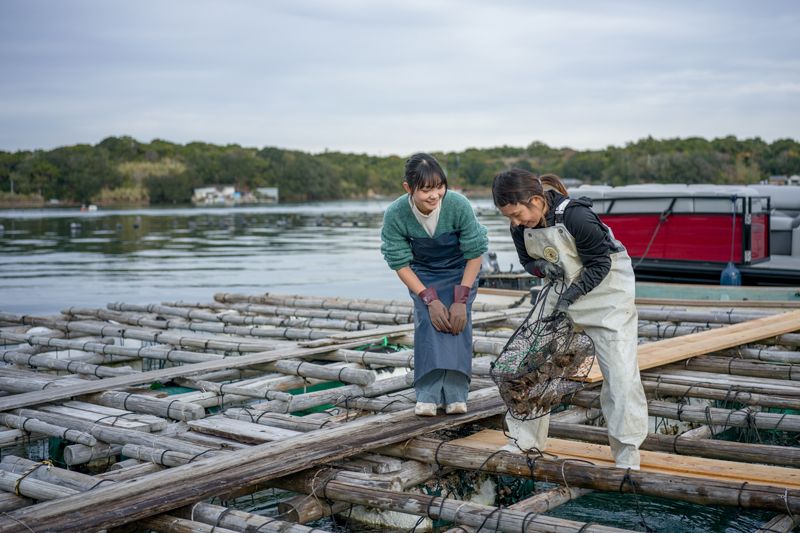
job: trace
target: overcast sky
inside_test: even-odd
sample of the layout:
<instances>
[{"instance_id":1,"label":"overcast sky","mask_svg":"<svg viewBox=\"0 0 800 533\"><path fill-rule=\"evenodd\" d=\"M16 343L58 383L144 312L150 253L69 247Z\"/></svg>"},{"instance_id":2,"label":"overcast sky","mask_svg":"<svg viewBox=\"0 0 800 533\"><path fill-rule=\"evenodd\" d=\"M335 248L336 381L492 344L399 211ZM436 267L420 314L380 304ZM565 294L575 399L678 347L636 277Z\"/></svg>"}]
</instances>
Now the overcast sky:
<instances>
[{"instance_id":1,"label":"overcast sky","mask_svg":"<svg viewBox=\"0 0 800 533\"><path fill-rule=\"evenodd\" d=\"M171 0L0 0L0 150L34 149L97 142L108 136L130 135L144 142L159 138L179 143L197 141L258 147L273 146L318 152L324 149L383 155L506 145L525 146L533 141L582 149L619 145L645 137L726 136L798 139L800 119L800 1L577 1L573 2L406 0L181 1Z\"/></svg>"}]
</instances>

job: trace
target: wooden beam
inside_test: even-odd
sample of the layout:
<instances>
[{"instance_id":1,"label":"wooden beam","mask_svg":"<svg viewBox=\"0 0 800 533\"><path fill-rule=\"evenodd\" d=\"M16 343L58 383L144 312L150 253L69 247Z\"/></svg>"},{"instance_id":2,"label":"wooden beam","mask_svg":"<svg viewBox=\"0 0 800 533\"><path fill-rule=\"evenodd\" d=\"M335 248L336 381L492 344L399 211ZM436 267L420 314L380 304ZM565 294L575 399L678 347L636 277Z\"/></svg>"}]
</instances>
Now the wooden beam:
<instances>
[{"instance_id":1,"label":"wooden beam","mask_svg":"<svg viewBox=\"0 0 800 533\"><path fill-rule=\"evenodd\" d=\"M352 456L373 448L399 442L410 437L475 421L504 412L505 408L496 390L492 388L473 394L469 402L470 412L465 414L433 417L416 417L411 409L401 412L366 417L329 429L322 429L277 442L268 443L210 458L201 458L191 463L98 490L36 505L0 516L0 533L18 533L20 520L36 531L87 531L116 526L164 512L221 494L248 487L254 487L269 480L327 462Z\"/></svg>"},{"instance_id":2,"label":"wooden beam","mask_svg":"<svg viewBox=\"0 0 800 533\"><path fill-rule=\"evenodd\" d=\"M793 490L800 490L800 470L767 465L749 464L744 468L737 462L641 450L641 471L681 476L751 484L768 485ZM553 455L560 459L572 459L589 461L600 466L614 466L614 462L609 446L554 438L549 438L544 453ZM508 438L499 430L485 430L467 437L450 441L450 444L471 447L487 451L496 451L508 442Z\"/></svg>"},{"instance_id":3,"label":"wooden beam","mask_svg":"<svg viewBox=\"0 0 800 533\"><path fill-rule=\"evenodd\" d=\"M638 347L639 370L644 370L687 359L694 356L705 354L800 330L800 310L796 310L710 330L642 345ZM597 382L603 379L597 359L584 381Z\"/></svg>"}]
</instances>

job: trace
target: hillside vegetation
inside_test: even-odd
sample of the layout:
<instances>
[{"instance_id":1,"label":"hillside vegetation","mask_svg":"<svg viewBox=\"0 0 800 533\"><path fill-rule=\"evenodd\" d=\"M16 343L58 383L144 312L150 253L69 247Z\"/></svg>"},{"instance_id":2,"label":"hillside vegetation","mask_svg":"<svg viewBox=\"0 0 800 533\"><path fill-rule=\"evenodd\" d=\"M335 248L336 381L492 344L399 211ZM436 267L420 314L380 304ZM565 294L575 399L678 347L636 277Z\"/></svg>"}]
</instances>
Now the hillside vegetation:
<instances>
[{"instance_id":1,"label":"hillside vegetation","mask_svg":"<svg viewBox=\"0 0 800 533\"><path fill-rule=\"evenodd\" d=\"M127 137L108 137L94 146L83 144L47 150L0 152L0 190L5 204L16 199L57 199L66 203L137 204L177 204L189 202L194 188L209 185L235 185L238 190L250 191L258 187L279 187L282 202L371 197L377 195L400 194L404 157L328 152L315 154L269 147L260 149L233 145L222 146L197 142L181 145L158 139L146 143ZM446 168L451 186L467 189L488 188L495 172L516 166L539 173L550 172L587 182L619 185L644 182L737 184L754 183L770 175L781 174L800 174L800 144L790 138L767 143L758 138L741 140L730 136L711 140L696 138L658 140L647 138L620 147L610 146L603 150L581 151L565 148L553 148L539 142L522 147L471 148L460 152L434 153Z\"/></svg>"}]
</instances>

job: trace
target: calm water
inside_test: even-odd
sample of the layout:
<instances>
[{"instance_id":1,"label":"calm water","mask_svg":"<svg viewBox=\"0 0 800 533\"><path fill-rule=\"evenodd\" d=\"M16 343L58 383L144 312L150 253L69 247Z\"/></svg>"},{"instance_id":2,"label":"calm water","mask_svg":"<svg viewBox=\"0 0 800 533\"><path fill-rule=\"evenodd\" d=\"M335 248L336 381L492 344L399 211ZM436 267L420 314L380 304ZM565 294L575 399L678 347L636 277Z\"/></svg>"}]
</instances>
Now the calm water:
<instances>
[{"instance_id":1,"label":"calm water","mask_svg":"<svg viewBox=\"0 0 800 533\"><path fill-rule=\"evenodd\" d=\"M379 250L382 213L389 202L366 201L285 205L242 208L193 208L110 210L83 213L77 210L0 210L0 310L15 313L53 313L70 306L104 307L107 302L150 303L179 300L211 301L215 292L263 293L267 292L351 297L408 298L407 291L384 262ZM487 199L474 202L481 221L490 228L491 249L497 252L504 269L508 269L516 258L506 224Z\"/></svg>"}]
</instances>

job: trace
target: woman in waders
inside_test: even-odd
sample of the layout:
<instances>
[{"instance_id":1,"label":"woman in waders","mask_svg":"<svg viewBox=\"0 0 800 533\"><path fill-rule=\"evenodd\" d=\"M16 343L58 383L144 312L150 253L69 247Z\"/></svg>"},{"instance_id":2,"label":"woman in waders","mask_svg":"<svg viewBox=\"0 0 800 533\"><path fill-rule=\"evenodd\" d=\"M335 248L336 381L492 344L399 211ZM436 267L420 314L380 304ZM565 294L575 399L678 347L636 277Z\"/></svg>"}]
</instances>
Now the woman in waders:
<instances>
[{"instance_id":1,"label":"woman in waders","mask_svg":"<svg viewBox=\"0 0 800 533\"><path fill-rule=\"evenodd\" d=\"M390 268L396 271L399 278L408 288L414 303L414 386L416 393L415 414L422 416L435 416L437 407L443 407L447 414L466 413L467 397L471 375L472 343L471 306L477 292L477 281L482 255L488 248L487 230L477 220L470 203L465 197L448 189L446 175L436 159L426 153L412 155L406 162L403 187L407 193L393 202L385 212L381 236L382 240L381 251Z\"/></svg>"},{"instance_id":2,"label":"woman in waders","mask_svg":"<svg viewBox=\"0 0 800 533\"><path fill-rule=\"evenodd\" d=\"M564 313L593 340L601 371L604 378L600 398L602 410L607 423L610 446L617 467L636 469L640 467L639 447L646 437L648 429L647 401L641 383L637 360L638 316L634 301L635 281L630 259L624 247L591 209L592 201L586 198L570 198L560 179L552 174L537 176L522 169L513 169L496 175L493 184L493 199L502 214L510 219L512 236L521 262L526 271L536 276L564 280L563 292L551 291L545 304L545 313L552 311ZM520 421L507 414L506 419L514 446L524 450L545 448L549 422L549 414L534 420Z\"/></svg>"}]
</instances>

